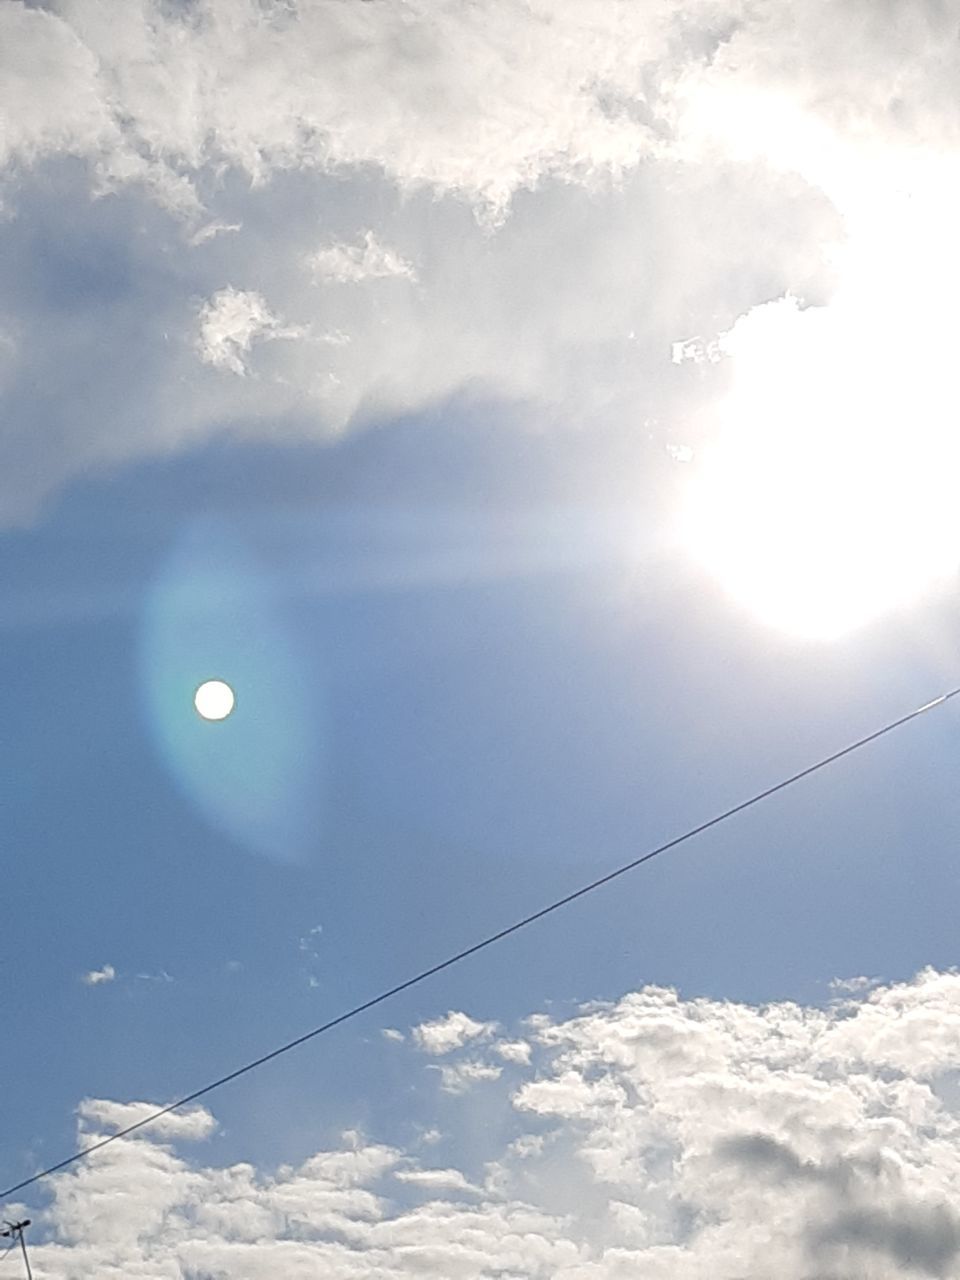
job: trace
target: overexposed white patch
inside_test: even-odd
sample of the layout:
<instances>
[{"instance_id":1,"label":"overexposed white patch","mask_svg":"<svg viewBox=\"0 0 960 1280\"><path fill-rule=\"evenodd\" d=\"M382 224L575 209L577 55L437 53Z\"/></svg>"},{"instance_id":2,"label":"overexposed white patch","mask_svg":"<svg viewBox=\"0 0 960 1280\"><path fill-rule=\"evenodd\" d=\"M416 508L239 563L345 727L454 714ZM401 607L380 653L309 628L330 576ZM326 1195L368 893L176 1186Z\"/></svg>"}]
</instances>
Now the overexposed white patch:
<instances>
[{"instance_id":1,"label":"overexposed white patch","mask_svg":"<svg viewBox=\"0 0 960 1280\"><path fill-rule=\"evenodd\" d=\"M716 409L714 439L702 455L684 519L687 544L730 593L766 622L803 637L832 638L918 599L960 569L960 508L955 491L960 454L953 312L960 283L960 258L954 229L960 219L960 163L922 158L899 167L894 155L875 168L850 156L845 169L822 164L822 179L847 216L849 242L836 254L841 283L828 306L803 308L791 297L755 307L722 336L720 346L730 362L730 389Z\"/></svg>"},{"instance_id":2,"label":"overexposed white patch","mask_svg":"<svg viewBox=\"0 0 960 1280\"><path fill-rule=\"evenodd\" d=\"M666 446L666 451L673 461L682 464L691 463L695 457L695 452L693 448L689 446L680 444L668 443Z\"/></svg>"}]
</instances>

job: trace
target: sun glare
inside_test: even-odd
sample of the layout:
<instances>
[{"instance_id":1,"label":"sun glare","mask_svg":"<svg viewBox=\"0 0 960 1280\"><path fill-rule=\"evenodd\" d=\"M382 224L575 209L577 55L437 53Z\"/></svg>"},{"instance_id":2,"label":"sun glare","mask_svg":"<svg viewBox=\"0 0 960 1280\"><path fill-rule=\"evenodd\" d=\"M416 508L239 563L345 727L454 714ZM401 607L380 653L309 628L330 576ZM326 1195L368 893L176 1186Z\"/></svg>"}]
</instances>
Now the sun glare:
<instances>
[{"instance_id":1,"label":"sun glare","mask_svg":"<svg viewBox=\"0 0 960 1280\"><path fill-rule=\"evenodd\" d=\"M744 315L719 342L729 367L729 388L717 410L710 443L701 456L687 494L683 533L690 549L731 595L768 623L798 635L826 640L843 634L887 612L913 602L960 567L958 400L952 351L954 282L960 280L953 234L944 221L943 190L924 201L920 192L867 201L849 217L850 238L841 258L841 284L828 306L803 308L791 297L765 304Z\"/></svg>"},{"instance_id":2,"label":"sun glare","mask_svg":"<svg viewBox=\"0 0 960 1280\"><path fill-rule=\"evenodd\" d=\"M836 313L800 311L788 301L756 310L731 332L729 346L734 365L732 387L721 408L716 442L706 453L690 487L685 518L687 540L694 553L730 593L772 626L813 638L834 638L889 610L908 604L957 569L960 558L960 506L956 498L958 450L948 403L931 401L929 390L939 379L902 350L844 350Z\"/></svg>"},{"instance_id":3,"label":"sun glare","mask_svg":"<svg viewBox=\"0 0 960 1280\"><path fill-rule=\"evenodd\" d=\"M842 220L843 242L821 246L839 284L827 306L804 308L788 297L753 308L715 343L726 360L729 387L707 426L707 440L690 475L683 520L685 544L729 593L757 616L780 629L811 638L833 638L918 599L960 566L960 502L956 499L960 454L956 365L956 299L960 285L960 156L892 132L840 130L825 116L761 87L729 86L719 74L698 80L691 91L684 135L693 156L709 156L719 144L732 156L801 177L827 197Z\"/></svg>"}]
</instances>

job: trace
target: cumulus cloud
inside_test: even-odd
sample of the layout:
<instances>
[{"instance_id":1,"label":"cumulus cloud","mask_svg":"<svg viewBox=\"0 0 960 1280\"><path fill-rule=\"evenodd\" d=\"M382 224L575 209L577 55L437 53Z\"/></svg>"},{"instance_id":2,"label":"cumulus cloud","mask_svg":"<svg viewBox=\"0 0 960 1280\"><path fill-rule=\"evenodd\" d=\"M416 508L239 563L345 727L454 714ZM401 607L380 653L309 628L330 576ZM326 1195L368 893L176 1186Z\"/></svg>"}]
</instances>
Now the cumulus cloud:
<instances>
[{"instance_id":1,"label":"cumulus cloud","mask_svg":"<svg viewBox=\"0 0 960 1280\"><path fill-rule=\"evenodd\" d=\"M92 986L100 985L114 981L116 977L116 969L110 964L105 964L102 968L89 971L84 974L82 978L84 984Z\"/></svg>"},{"instance_id":2,"label":"cumulus cloud","mask_svg":"<svg viewBox=\"0 0 960 1280\"><path fill-rule=\"evenodd\" d=\"M493 1045L493 1051L506 1062L527 1065L530 1061L531 1047L528 1042L520 1040L501 1041Z\"/></svg>"},{"instance_id":3,"label":"cumulus cloud","mask_svg":"<svg viewBox=\"0 0 960 1280\"><path fill-rule=\"evenodd\" d=\"M496 1030L496 1024L491 1022L481 1022L473 1019L463 1012L451 1011L445 1017L423 1023L413 1029L413 1037L418 1047L425 1052L435 1055L446 1054L470 1041L489 1038Z\"/></svg>"},{"instance_id":4,"label":"cumulus cloud","mask_svg":"<svg viewBox=\"0 0 960 1280\"><path fill-rule=\"evenodd\" d=\"M301 1163L266 1173L244 1163L222 1168L180 1155L174 1144L211 1136L215 1121L202 1107L111 1145L82 1165L51 1179L52 1204L36 1221L35 1267L50 1279L172 1275L260 1277L329 1274L366 1280L433 1274L476 1280L495 1272L529 1280L700 1280L707 1276L811 1280L812 1276L949 1277L960 1259L960 1116L939 1083L955 1069L960 976L926 971L913 981L880 987L840 1007L815 1008L782 1003L756 1007L649 988L561 1021L541 1016L530 1025L531 1060L519 1085L491 1080L483 1111L501 1139L485 1165L471 1168L457 1158L445 1168L423 1168L413 1154L353 1133ZM143 1115L148 1105L87 1100L80 1108L82 1138L110 1131ZM466 1155L475 1122L471 1100L446 1102L449 1150ZM399 1188L424 1193L414 1203ZM920 1052L909 1050L920 1031Z\"/></svg>"}]
</instances>

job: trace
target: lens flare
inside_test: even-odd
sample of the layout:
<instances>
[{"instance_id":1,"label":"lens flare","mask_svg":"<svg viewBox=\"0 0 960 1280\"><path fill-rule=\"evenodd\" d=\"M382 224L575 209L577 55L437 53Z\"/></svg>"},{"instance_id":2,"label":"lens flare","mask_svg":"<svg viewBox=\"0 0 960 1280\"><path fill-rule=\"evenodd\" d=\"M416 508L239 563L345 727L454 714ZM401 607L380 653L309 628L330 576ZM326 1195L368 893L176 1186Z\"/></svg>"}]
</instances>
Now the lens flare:
<instances>
[{"instance_id":1,"label":"lens flare","mask_svg":"<svg viewBox=\"0 0 960 1280\"><path fill-rule=\"evenodd\" d=\"M198 687L194 696L194 706L199 715L205 720L218 721L226 719L234 709L235 703L234 692L228 683L218 679L212 679L204 682Z\"/></svg>"}]
</instances>

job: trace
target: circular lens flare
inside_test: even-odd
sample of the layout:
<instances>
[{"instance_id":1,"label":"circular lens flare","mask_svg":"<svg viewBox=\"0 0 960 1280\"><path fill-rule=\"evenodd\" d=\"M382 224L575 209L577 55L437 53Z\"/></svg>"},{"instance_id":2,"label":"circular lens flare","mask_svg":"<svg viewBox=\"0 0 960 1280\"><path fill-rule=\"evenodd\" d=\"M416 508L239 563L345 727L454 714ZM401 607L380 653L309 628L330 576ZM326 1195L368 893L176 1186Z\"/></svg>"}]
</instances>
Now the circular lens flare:
<instances>
[{"instance_id":1,"label":"circular lens flare","mask_svg":"<svg viewBox=\"0 0 960 1280\"><path fill-rule=\"evenodd\" d=\"M197 712L203 719L213 721L222 721L230 715L235 705L235 695L230 685L219 679L204 681L197 689L194 698L194 705Z\"/></svg>"}]
</instances>

